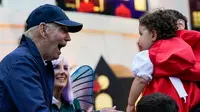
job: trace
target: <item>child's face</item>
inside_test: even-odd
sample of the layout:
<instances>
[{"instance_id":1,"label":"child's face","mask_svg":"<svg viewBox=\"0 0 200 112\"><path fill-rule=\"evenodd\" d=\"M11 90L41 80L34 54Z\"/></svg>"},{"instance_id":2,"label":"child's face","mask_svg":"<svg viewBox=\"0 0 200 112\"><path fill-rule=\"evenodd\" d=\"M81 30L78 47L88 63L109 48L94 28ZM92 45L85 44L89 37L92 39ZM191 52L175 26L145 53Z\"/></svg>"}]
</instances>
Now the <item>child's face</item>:
<instances>
[{"instance_id":1,"label":"child's face","mask_svg":"<svg viewBox=\"0 0 200 112\"><path fill-rule=\"evenodd\" d=\"M141 25L139 25L139 31L140 37L138 41L138 45L141 51L142 50L147 50L152 46L153 42L154 38L153 40L153 36L152 32L149 31L145 26Z\"/></svg>"}]
</instances>

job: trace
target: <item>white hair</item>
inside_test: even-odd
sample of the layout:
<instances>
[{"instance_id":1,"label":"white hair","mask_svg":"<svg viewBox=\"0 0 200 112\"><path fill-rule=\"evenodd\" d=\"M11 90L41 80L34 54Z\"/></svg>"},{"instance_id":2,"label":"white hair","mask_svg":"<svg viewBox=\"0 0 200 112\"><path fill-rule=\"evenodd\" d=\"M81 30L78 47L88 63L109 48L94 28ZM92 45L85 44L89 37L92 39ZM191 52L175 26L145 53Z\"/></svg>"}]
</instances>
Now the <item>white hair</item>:
<instances>
[{"instance_id":1,"label":"white hair","mask_svg":"<svg viewBox=\"0 0 200 112\"><path fill-rule=\"evenodd\" d=\"M34 26L30 28L26 31L24 33L25 36L30 38L31 40L32 38L36 33L37 29L38 29L39 25L35 26ZM54 23L45 23L46 25L52 27L56 27L56 24Z\"/></svg>"},{"instance_id":2,"label":"white hair","mask_svg":"<svg viewBox=\"0 0 200 112\"><path fill-rule=\"evenodd\" d=\"M35 26L28 29L28 30L24 32L24 34L25 36L30 38L31 40L34 34L35 34L36 30L39 26Z\"/></svg>"}]
</instances>

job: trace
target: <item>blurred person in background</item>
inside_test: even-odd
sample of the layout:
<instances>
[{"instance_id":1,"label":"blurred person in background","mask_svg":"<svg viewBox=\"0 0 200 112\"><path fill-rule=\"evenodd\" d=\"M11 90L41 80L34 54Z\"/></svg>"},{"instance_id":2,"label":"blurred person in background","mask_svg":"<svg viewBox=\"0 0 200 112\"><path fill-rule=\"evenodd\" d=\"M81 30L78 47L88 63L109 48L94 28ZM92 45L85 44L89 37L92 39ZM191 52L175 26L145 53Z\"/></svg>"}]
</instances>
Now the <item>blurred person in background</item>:
<instances>
[{"instance_id":1,"label":"blurred person in background","mask_svg":"<svg viewBox=\"0 0 200 112\"><path fill-rule=\"evenodd\" d=\"M152 94L142 97L140 101L138 103L136 107L136 112L178 112L178 106L176 102L177 101L172 100L174 99L169 96L162 93L155 93L153 94Z\"/></svg>"},{"instance_id":2,"label":"blurred person in background","mask_svg":"<svg viewBox=\"0 0 200 112\"><path fill-rule=\"evenodd\" d=\"M93 112L93 106L95 105L92 105L94 99L93 98L93 89L94 73L90 72L91 68L87 66L82 65L84 66L77 67L74 71L75 74L72 74L70 75L70 68L68 64L66 59L62 56L60 56L57 60L53 60L52 62L54 70L54 84L53 104L53 110L58 110L61 112L82 112L83 110L89 112ZM104 108L95 112L120 112L114 109L116 108L115 106L112 108ZM80 86L78 87L81 87L77 90L73 90L72 85L73 82L72 81L74 77L72 76L71 75L77 75L75 79L76 81L74 87ZM84 104L82 105L91 105L92 108L88 108L86 109L82 107L81 106L79 99L82 101L80 102ZM82 94L78 94L78 99L74 94L73 95L74 91L78 91ZM79 78L84 80L84 82L82 82ZM83 98L86 98L87 100L86 102Z\"/></svg>"}]
</instances>

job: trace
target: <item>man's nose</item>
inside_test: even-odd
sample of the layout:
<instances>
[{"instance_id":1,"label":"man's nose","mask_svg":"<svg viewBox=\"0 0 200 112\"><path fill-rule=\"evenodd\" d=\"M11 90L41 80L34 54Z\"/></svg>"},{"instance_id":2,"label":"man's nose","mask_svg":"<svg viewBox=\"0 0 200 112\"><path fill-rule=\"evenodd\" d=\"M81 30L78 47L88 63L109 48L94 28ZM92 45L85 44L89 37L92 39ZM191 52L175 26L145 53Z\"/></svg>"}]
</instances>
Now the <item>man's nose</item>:
<instances>
[{"instance_id":1,"label":"man's nose","mask_svg":"<svg viewBox=\"0 0 200 112\"><path fill-rule=\"evenodd\" d=\"M67 33L65 39L65 41L71 41L71 37L70 37L69 33Z\"/></svg>"},{"instance_id":2,"label":"man's nose","mask_svg":"<svg viewBox=\"0 0 200 112\"><path fill-rule=\"evenodd\" d=\"M67 40L67 41L71 41L71 37L69 36Z\"/></svg>"}]
</instances>

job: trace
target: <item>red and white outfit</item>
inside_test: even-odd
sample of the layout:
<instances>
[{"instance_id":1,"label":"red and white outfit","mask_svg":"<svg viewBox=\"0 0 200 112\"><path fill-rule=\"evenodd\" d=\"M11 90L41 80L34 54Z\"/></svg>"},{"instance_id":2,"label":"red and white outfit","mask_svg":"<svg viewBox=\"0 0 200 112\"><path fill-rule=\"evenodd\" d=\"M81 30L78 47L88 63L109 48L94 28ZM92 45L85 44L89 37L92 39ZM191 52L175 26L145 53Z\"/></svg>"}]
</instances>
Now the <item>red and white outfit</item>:
<instances>
[{"instance_id":1,"label":"red and white outfit","mask_svg":"<svg viewBox=\"0 0 200 112\"><path fill-rule=\"evenodd\" d=\"M177 32L177 37L165 40L160 40L155 43L149 50L142 51L137 54L133 60L133 71L135 75L143 78L149 81L149 83L146 87L143 93L143 96L157 92L161 92L170 96L176 101L179 107L179 112L189 112L190 109L198 103L200 103L200 90L194 81L200 81L200 54L200 33L193 31L182 30Z\"/></svg>"}]
</instances>

